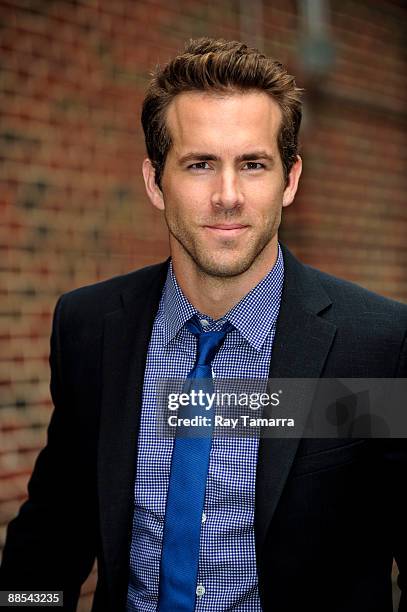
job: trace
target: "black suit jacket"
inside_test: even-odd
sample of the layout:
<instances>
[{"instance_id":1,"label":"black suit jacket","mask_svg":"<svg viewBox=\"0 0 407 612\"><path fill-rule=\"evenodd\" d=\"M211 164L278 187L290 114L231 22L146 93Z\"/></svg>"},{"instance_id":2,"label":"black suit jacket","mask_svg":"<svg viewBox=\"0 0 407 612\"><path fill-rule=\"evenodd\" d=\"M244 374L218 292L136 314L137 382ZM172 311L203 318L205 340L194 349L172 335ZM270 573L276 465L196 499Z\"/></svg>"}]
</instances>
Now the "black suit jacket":
<instances>
[{"instance_id":1,"label":"black suit jacket","mask_svg":"<svg viewBox=\"0 0 407 612\"><path fill-rule=\"evenodd\" d=\"M167 269L165 262L68 293L61 297L55 310L51 343L51 391L55 407L48 431L48 443L39 456L29 484L29 498L9 526L0 578L1 588L40 589L63 589L66 611L75 609L80 587L98 558L98 583L92 610L117 612L125 609L128 575L139 423L146 352ZM269 439L260 440L256 480L255 533L259 588L264 611L289 612L305 608L317 612L391 612L391 570L393 555L398 561L403 592L401 610L406 610L407 545L405 488L407 462L405 440L331 439ZM390 378L407 376L407 307L300 264L284 247L285 281L270 367L270 377Z\"/></svg>"}]
</instances>

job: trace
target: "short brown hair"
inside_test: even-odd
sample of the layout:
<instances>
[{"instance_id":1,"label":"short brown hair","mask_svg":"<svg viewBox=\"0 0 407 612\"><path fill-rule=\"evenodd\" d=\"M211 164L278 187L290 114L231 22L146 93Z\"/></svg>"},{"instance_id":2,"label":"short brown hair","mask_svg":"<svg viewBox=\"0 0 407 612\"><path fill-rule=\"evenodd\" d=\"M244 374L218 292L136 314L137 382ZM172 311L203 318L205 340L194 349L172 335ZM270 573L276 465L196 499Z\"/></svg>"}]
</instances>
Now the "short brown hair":
<instances>
[{"instance_id":1,"label":"short brown hair","mask_svg":"<svg viewBox=\"0 0 407 612\"><path fill-rule=\"evenodd\" d=\"M298 154L298 134L302 115L301 94L302 90L296 87L294 77L288 74L281 63L238 41L227 41L222 39L200 38L190 40L183 53L175 57L162 68L157 66L144 99L141 118L148 155L154 167L156 183L161 187L161 180L166 158L172 143L165 119L166 110L175 96L183 92L194 91L210 91L227 93L240 92L248 90L261 90L270 95L278 104L282 112L282 120L278 136L278 145L286 180Z\"/></svg>"}]
</instances>

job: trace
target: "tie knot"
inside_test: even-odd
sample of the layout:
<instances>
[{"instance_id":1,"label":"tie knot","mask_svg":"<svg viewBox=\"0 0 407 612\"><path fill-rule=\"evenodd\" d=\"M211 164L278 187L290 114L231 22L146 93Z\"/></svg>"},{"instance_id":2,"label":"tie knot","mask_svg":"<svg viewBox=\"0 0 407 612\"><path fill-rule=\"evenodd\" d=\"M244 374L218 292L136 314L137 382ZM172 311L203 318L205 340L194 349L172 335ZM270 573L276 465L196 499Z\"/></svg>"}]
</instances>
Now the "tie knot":
<instances>
[{"instance_id":1,"label":"tie knot","mask_svg":"<svg viewBox=\"0 0 407 612\"><path fill-rule=\"evenodd\" d=\"M191 320L186 323L186 327L192 334L196 336L198 341L197 352L196 365L209 366L213 360L215 356L226 336L234 327L228 322L225 323L220 331L203 332L196 316L194 316Z\"/></svg>"}]
</instances>

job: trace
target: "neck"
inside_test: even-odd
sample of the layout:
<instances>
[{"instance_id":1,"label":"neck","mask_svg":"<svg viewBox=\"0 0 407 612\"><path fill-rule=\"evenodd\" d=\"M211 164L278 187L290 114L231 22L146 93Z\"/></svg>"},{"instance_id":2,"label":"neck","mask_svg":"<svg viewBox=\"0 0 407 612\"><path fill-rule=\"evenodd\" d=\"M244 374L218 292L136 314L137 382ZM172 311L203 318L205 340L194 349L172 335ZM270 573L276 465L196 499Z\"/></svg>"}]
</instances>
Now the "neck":
<instances>
[{"instance_id":1,"label":"neck","mask_svg":"<svg viewBox=\"0 0 407 612\"><path fill-rule=\"evenodd\" d=\"M179 257L179 253L172 252L172 263L177 282L183 293L192 305L200 312L209 316L216 321L227 313L265 277L275 264L278 253L277 237L257 258L248 270L239 275L231 277L218 277L210 275L201 270L188 255Z\"/></svg>"}]
</instances>

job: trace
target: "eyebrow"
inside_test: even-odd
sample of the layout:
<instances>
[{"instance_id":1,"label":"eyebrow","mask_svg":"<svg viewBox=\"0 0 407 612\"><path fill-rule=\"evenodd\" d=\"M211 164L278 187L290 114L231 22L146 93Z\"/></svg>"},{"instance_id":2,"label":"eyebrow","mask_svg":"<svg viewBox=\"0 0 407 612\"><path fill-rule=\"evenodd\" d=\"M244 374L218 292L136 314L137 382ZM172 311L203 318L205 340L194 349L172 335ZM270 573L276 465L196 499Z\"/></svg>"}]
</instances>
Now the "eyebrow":
<instances>
[{"instance_id":1,"label":"eyebrow","mask_svg":"<svg viewBox=\"0 0 407 612\"><path fill-rule=\"evenodd\" d=\"M181 157L178 162L181 166L189 161L220 161L220 158L214 154L202 152L189 152ZM264 150L259 150L257 151L250 152L237 156L234 162L251 161L263 159L267 160L273 163L275 158Z\"/></svg>"}]
</instances>

